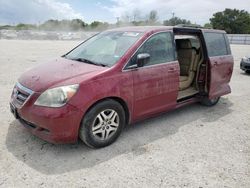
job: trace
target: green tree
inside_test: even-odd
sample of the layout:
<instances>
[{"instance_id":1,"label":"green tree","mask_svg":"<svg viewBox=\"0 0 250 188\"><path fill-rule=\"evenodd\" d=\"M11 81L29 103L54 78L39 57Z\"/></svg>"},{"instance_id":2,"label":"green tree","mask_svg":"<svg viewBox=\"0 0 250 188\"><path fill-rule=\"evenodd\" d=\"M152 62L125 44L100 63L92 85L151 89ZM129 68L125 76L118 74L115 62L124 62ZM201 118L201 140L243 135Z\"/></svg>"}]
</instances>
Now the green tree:
<instances>
[{"instance_id":1,"label":"green tree","mask_svg":"<svg viewBox=\"0 0 250 188\"><path fill-rule=\"evenodd\" d=\"M210 18L211 23L214 29L220 29L224 30L228 33L237 34L245 34L250 33L250 15L247 11L234 9L226 9L222 12L218 12L214 14L212 18Z\"/></svg>"},{"instance_id":2,"label":"green tree","mask_svg":"<svg viewBox=\"0 0 250 188\"><path fill-rule=\"evenodd\" d=\"M44 30L54 30L58 29L60 24L58 20L55 20L51 19L46 21L38 27L41 29Z\"/></svg>"},{"instance_id":3,"label":"green tree","mask_svg":"<svg viewBox=\"0 0 250 188\"><path fill-rule=\"evenodd\" d=\"M167 20L166 19L163 23L163 25L169 26L173 26L181 24L190 25L192 24L191 21L184 19L182 19L178 17L172 17L171 19Z\"/></svg>"},{"instance_id":4,"label":"green tree","mask_svg":"<svg viewBox=\"0 0 250 188\"><path fill-rule=\"evenodd\" d=\"M56 30L73 31L82 30L86 28L87 26L87 24L80 19L66 20L57 21L59 20L51 20L53 19L49 20L40 25L39 28L43 30L55 31Z\"/></svg>"},{"instance_id":5,"label":"green tree","mask_svg":"<svg viewBox=\"0 0 250 188\"><path fill-rule=\"evenodd\" d=\"M212 24L210 23L205 23L204 25L204 29L205 28L209 29L212 28Z\"/></svg>"},{"instance_id":6,"label":"green tree","mask_svg":"<svg viewBox=\"0 0 250 188\"><path fill-rule=\"evenodd\" d=\"M106 22L94 21L90 24L91 29L98 30L104 30L108 28L109 26L110 25Z\"/></svg>"},{"instance_id":7,"label":"green tree","mask_svg":"<svg viewBox=\"0 0 250 188\"><path fill-rule=\"evenodd\" d=\"M31 24L25 24L21 23L15 26L16 30L31 30L36 29L36 26Z\"/></svg>"},{"instance_id":8,"label":"green tree","mask_svg":"<svg viewBox=\"0 0 250 188\"><path fill-rule=\"evenodd\" d=\"M76 30L80 30L86 27L88 25L80 19L74 19L72 20L71 20L70 24L70 28L75 31Z\"/></svg>"}]
</instances>

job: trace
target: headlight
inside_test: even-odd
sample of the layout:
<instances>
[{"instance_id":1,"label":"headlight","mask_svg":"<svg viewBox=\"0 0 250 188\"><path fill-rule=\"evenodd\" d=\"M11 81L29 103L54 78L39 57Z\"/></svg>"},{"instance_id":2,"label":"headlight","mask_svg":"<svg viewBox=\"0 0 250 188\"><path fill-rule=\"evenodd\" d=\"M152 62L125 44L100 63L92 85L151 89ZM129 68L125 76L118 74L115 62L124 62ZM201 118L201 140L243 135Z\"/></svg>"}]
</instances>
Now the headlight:
<instances>
[{"instance_id":1,"label":"headlight","mask_svg":"<svg viewBox=\"0 0 250 188\"><path fill-rule=\"evenodd\" d=\"M60 107L67 103L66 102L70 100L70 99L77 91L79 87L78 83L74 85L71 85L65 86L49 89L42 93L38 98L35 103L35 105L41 106L52 107Z\"/></svg>"}]
</instances>

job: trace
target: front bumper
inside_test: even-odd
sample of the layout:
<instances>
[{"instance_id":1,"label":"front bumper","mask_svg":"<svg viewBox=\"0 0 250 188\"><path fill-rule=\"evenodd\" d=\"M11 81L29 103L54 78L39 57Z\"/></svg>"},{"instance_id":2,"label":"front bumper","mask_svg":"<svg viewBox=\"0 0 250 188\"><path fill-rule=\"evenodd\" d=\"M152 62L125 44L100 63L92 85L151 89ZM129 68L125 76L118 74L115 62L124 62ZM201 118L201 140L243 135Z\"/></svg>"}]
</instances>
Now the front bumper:
<instances>
[{"instance_id":1,"label":"front bumper","mask_svg":"<svg viewBox=\"0 0 250 188\"><path fill-rule=\"evenodd\" d=\"M64 105L64 106L59 108L55 108L43 107L34 105L34 103L40 94L33 92L22 105L18 104L16 101L15 95L12 94L10 103L10 107L11 111L15 117L28 131L42 139L47 141L51 143L75 143L78 139L78 131L81 121L83 115L81 111L75 107L69 104Z\"/></svg>"},{"instance_id":2,"label":"front bumper","mask_svg":"<svg viewBox=\"0 0 250 188\"><path fill-rule=\"evenodd\" d=\"M246 71L250 71L250 61L247 61L241 60L240 66L241 70Z\"/></svg>"}]
</instances>

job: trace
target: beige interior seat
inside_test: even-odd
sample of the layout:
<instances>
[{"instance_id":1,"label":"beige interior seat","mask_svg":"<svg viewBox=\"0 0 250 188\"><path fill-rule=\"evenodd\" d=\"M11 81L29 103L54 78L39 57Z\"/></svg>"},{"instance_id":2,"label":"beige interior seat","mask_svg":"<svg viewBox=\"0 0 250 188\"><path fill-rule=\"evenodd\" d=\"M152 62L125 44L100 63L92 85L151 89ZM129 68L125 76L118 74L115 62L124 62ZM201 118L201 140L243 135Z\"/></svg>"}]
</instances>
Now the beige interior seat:
<instances>
[{"instance_id":1,"label":"beige interior seat","mask_svg":"<svg viewBox=\"0 0 250 188\"><path fill-rule=\"evenodd\" d=\"M191 43L189 39L176 39L177 51L178 59L180 66L180 75L179 79L180 81L179 86L179 90L183 90L189 88L192 83L194 79L196 70L197 70L198 55L195 49L193 49Z\"/></svg>"},{"instance_id":2,"label":"beige interior seat","mask_svg":"<svg viewBox=\"0 0 250 188\"><path fill-rule=\"evenodd\" d=\"M183 82L188 80L188 76L179 76L180 82Z\"/></svg>"}]
</instances>

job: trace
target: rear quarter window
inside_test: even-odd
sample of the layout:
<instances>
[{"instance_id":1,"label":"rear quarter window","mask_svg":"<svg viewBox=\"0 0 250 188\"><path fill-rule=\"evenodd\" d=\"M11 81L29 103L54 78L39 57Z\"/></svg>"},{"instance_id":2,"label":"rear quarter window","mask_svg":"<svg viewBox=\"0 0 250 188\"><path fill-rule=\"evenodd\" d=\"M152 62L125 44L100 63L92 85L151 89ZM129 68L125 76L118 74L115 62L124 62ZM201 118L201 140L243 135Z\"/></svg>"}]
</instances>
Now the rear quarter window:
<instances>
[{"instance_id":1,"label":"rear quarter window","mask_svg":"<svg viewBox=\"0 0 250 188\"><path fill-rule=\"evenodd\" d=\"M210 57L215 56L220 56L232 54L231 53L230 49L226 34L222 33L205 32L204 35L208 52L208 54Z\"/></svg>"}]
</instances>

